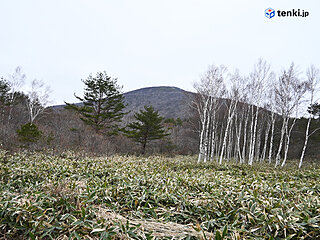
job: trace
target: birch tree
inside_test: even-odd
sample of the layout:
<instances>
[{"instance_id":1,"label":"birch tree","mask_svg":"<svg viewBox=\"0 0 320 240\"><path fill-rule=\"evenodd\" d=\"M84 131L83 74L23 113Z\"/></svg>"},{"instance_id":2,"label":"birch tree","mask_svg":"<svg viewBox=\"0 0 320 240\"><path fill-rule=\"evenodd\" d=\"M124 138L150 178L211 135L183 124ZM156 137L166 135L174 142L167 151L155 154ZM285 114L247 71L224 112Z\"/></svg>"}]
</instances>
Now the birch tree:
<instances>
[{"instance_id":1,"label":"birch tree","mask_svg":"<svg viewBox=\"0 0 320 240\"><path fill-rule=\"evenodd\" d=\"M204 75L199 82L194 85L197 92L197 96L194 104L199 116L199 149L198 162L212 160L217 155L217 162L221 164L224 159L228 160L233 158L241 163L247 162L251 166L254 161L261 162L267 159L270 164L275 154L275 166L284 166L288 157L291 137L294 128L300 113L301 107L307 84L300 76L293 63L288 69L283 70L277 80L271 69L270 64L260 58L248 77L243 77L237 72L229 78L230 82L226 81L230 87L226 89L225 94L220 94L222 99L218 100L217 87L214 83L218 83L217 79L217 67L213 68ZM301 155L301 163L304 156L309 136L311 119L309 119L306 128L306 140ZM308 75L308 85L312 85L311 83L316 71L309 70ZM278 121L280 126L280 132L278 132ZM310 104L316 102L312 99ZM279 134L279 138L274 137Z\"/></svg>"},{"instance_id":2,"label":"birch tree","mask_svg":"<svg viewBox=\"0 0 320 240\"><path fill-rule=\"evenodd\" d=\"M197 82L193 85L197 92L197 97L194 102L197 111L200 119L199 142L199 149L198 162L204 161L205 163L209 157L213 160L213 154L215 147L214 145L216 141L215 140L216 134L215 130L216 124L216 114L220 104L220 99L223 95L225 90L224 80L227 69L223 66L216 67L218 66L211 65L202 77L201 76L200 82Z\"/></svg>"},{"instance_id":3,"label":"birch tree","mask_svg":"<svg viewBox=\"0 0 320 240\"><path fill-rule=\"evenodd\" d=\"M29 122L32 124L37 117L39 117L40 114L44 112L45 108L48 106L49 102L50 88L43 83L42 81L35 79L31 82L30 92L29 90L28 92L26 101L26 105L28 110L29 116Z\"/></svg>"},{"instance_id":4,"label":"birch tree","mask_svg":"<svg viewBox=\"0 0 320 240\"><path fill-rule=\"evenodd\" d=\"M251 129L250 127L251 133L249 151L249 159L248 161L249 165L252 165L255 152L257 134L258 118L260 108L266 87L266 83L270 80L273 75L270 69L270 64L260 58L256 65L255 63L253 72L250 75L251 102L251 104L255 106L254 109L252 106L252 118Z\"/></svg>"},{"instance_id":5,"label":"birch tree","mask_svg":"<svg viewBox=\"0 0 320 240\"><path fill-rule=\"evenodd\" d=\"M288 70L283 70L281 75L275 87L276 107L278 111L282 117L282 124L280 136L280 140L278 149L276 157L276 161L275 168L280 164L281 152L283 149L284 140L285 142L284 151L284 155L283 160L281 166L283 167L285 164L287 159L287 155L290 143L290 139L291 133L296 121L297 115L301 101L302 97L306 90L306 84L300 78L298 72L295 67L293 63L292 63ZM290 120L291 116L292 118L291 123Z\"/></svg>"},{"instance_id":6,"label":"birch tree","mask_svg":"<svg viewBox=\"0 0 320 240\"><path fill-rule=\"evenodd\" d=\"M223 164L222 163L227 145L227 139L230 135L230 127L233 119L236 112L237 106L242 97L243 91L244 93L243 84L243 79L240 75L238 71L236 71L232 76L230 79L231 81L231 90L230 88L229 93L227 96L229 100L224 102L227 104L228 113L226 117L227 118L226 123L226 125L223 139L221 149L219 160L219 164Z\"/></svg>"},{"instance_id":7,"label":"birch tree","mask_svg":"<svg viewBox=\"0 0 320 240\"><path fill-rule=\"evenodd\" d=\"M269 139L269 135L272 123L273 122L269 120L269 115L272 115L272 112L271 114L267 113L264 113L264 118L266 123L266 127L264 137L264 141L262 153L260 158L260 162L264 161L266 156L268 140Z\"/></svg>"},{"instance_id":8,"label":"birch tree","mask_svg":"<svg viewBox=\"0 0 320 240\"><path fill-rule=\"evenodd\" d=\"M246 103L244 113L245 114L244 121L243 136L243 140L242 157L242 163L246 162L245 161L246 155L247 137L247 131L249 120L249 115L250 109Z\"/></svg>"},{"instance_id":9,"label":"birch tree","mask_svg":"<svg viewBox=\"0 0 320 240\"><path fill-rule=\"evenodd\" d=\"M235 117L235 121L236 141L236 146L235 157L236 155L239 160L239 163L243 163L244 161L241 151L241 147L240 140L241 142L242 131L244 132L243 136L245 139L245 132L246 131L242 130L243 122L245 118L244 104L242 104L242 106L238 108L238 113Z\"/></svg>"},{"instance_id":10,"label":"birch tree","mask_svg":"<svg viewBox=\"0 0 320 240\"><path fill-rule=\"evenodd\" d=\"M273 87L274 86L272 83L272 89L269 90L269 93L267 98L268 100L267 107L266 109L270 111L269 122L270 120L271 130L269 144L268 163L271 164L272 160L273 147L274 141L274 136L276 117L275 113L276 109L275 90L274 92Z\"/></svg>"},{"instance_id":11,"label":"birch tree","mask_svg":"<svg viewBox=\"0 0 320 240\"><path fill-rule=\"evenodd\" d=\"M311 107L314 104L315 100L315 95L319 92L320 78L320 73L319 69L315 68L314 66L310 66L310 67L307 71L307 84L308 90L310 94L309 103ZM312 111L307 111L309 112L309 116L306 128L304 145L301 154L299 164L299 168L301 168L303 161L308 142L309 138L314 132L318 130L318 129L310 133L309 134L311 120L313 115L312 116Z\"/></svg>"}]
</instances>

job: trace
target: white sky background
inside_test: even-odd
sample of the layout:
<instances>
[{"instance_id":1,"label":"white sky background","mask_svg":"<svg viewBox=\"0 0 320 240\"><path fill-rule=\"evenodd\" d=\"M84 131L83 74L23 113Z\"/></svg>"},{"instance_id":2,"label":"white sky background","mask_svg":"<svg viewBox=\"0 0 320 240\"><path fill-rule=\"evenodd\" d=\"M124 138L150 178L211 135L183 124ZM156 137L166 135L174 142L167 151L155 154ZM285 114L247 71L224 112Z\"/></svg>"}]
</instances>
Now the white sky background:
<instances>
[{"instance_id":1,"label":"white sky background","mask_svg":"<svg viewBox=\"0 0 320 240\"><path fill-rule=\"evenodd\" d=\"M118 83L124 86L124 92L144 87L155 86L175 86L187 90L193 90L192 85L207 68L209 64L224 64L230 69L239 68L242 74L248 74L260 56L270 62L276 71L289 66L293 60L303 72L311 63L320 68L320 0L314 0L226 0L222 1L206 0L46 0L0 0L0 77L12 74L17 66L22 66L29 82L35 78L42 80L51 87L53 104L61 104L65 101L76 102L73 93L82 96L83 86L81 81L91 73L106 70L109 75L118 78ZM275 9L288 10L300 8L310 12L310 16L306 18L296 17L267 19L264 15L264 10L269 7Z\"/></svg>"}]
</instances>

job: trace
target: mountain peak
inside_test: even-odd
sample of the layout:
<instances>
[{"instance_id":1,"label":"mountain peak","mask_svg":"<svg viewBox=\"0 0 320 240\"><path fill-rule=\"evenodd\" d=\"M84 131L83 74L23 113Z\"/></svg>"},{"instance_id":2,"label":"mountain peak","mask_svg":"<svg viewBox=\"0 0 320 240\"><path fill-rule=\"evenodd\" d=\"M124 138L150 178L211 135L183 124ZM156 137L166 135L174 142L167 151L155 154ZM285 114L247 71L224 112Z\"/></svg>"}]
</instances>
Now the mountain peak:
<instances>
[{"instance_id":1,"label":"mountain peak","mask_svg":"<svg viewBox=\"0 0 320 240\"><path fill-rule=\"evenodd\" d=\"M155 110L159 111L160 115L167 118L184 118L186 114L184 114L188 107L187 100L187 94L188 92L184 90L177 87L167 86L158 86L156 87L147 87L124 93L125 101L127 105L127 110L134 112L136 112L143 108L146 105L152 105Z\"/></svg>"},{"instance_id":2,"label":"mountain peak","mask_svg":"<svg viewBox=\"0 0 320 240\"><path fill-rule=\"evenodd\" d=\"M125 93L125 94L129 94L133 92L148 91L173 91L184 92L186 91L182 89L177 87L171 86L156 86L152 87L146 87L130 91Z\"/></svg>"}]
</instances>

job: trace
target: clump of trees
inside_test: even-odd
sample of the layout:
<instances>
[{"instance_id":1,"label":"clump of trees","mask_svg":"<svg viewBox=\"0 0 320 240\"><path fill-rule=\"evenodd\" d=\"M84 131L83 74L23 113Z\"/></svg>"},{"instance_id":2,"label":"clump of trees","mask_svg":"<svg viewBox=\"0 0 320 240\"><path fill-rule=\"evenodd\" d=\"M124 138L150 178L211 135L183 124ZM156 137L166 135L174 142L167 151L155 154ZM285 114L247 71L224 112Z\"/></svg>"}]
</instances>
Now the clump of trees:
<instances>
[{"instance_id":1,"label":"clump of trees","mask_svg":"<svg viewBox=\"0 0 320 240\"><path fill-rule=\"evenodd\" d=\"M275 166L284 166L288 157L288 152L290 147L292 132L298 118L302 116L301 110L306 110L305 100L309 98L309 113L304 145L301 154L299 167L301 167L310 134L309 129L312 118L317 113L314 96L319 87L319 70L312 66L307 71L305 76L301 76L294 64L276 74L271 70L271 66L261 58L248 76L241 76L238 71L227 74L226 68L222 66L210 66L200 80L193 85L197 93L192 105L198 117L199 149L198 162L211 160L215 160L221 164L223 161L233 159L242 163L247 162L250 166L255 162L274 161ZM313 129L312 134L319 129ZM281 126L278 132L277 126Z\"/></svg>"},{"instance_id":2,"label":"clump of trees","mask_svg":"<svg viewBox=\"0 0 320 240\"><path fill-rule=\"evenodd\" d=\"M13 73L6 78L2 77L0 81L0 96L1 118L1 133L0 137L2 146L16 145L17 141L19 141L29 146L39 140L42 135L41 131L37 125L37 120L39 120L49 103L49 97L50 89L41 81L34 79L30 84L28 92L23 92L22 88L25 84L26 80L26 76L23 72L21 67L17 67Z\"/></svg>"},{"instance_id":3,"label":"clump of trees","mask_svg":"<svg viewBox=\"0 0 320 240\"><path fill-rule=\"evenodd\" d=\"M121 92L121 88L117 83L117 79L112 78L105 72L98 72L94 78L91 74L86 80L82 80L85 85L83 97L75 97L82 102L79 104L74 104L66 103L66 109L72 110L78 114L83 123L89 126L100 136L101 136L100 141L104 138L124 133L128 137L134 141L140 143L142 147L141 154L145 154L147 144L149 141L161 139L169 134L166 134L162 124L164 118L160 116L158 112L154 110L152 106L145 106L145 108L138 113L134 114L134 118L136 121L130 123L125 126L121 126L123 118L128 112L124 112L125 105L123 95ZM72 128L72 131L77 131L77 128Z\"/></svg>"},{"instance_id":4,"label":"clump of trees","mask_svg":"<svg viewBox=\"0 0 320 240\"><path fill-rule=\"evenodd\" d=\"M36 149L45 148L51 148L58 151L63 151L68 149L83 150L98 153L129 152L133 153L135 151L134 141L139 139L138 134L144 137L142 154L146 152L146 146L149 141L160 140L167 135L162 124L164 119L150 106L139 114L135 115L137 121L141 121L141 128L134 128L140 125L136 122L132 122L124 120L126 106L122 92L122 87L117 83L117 79L111 77L105 72L99 72L94 75L90 75L84 81L84 92L82 97L75 96L81 102L77 104L66 103L66 108L72 111L67 111L48 107L49 103L50 90L43 82L36 79L30 82L29 87L27 91L22 91L23 87L27 81L27 77L23 72L21 67L18 67L13 74L5 78L0 78L0 103L1 111L0 120L1 130L0 134L1 146L10 149L15 149L20 147L24 147ZM148 132L143 131L145 126ZM136 141L140 144L140 140Z\"/></svg>"}]
</instances>

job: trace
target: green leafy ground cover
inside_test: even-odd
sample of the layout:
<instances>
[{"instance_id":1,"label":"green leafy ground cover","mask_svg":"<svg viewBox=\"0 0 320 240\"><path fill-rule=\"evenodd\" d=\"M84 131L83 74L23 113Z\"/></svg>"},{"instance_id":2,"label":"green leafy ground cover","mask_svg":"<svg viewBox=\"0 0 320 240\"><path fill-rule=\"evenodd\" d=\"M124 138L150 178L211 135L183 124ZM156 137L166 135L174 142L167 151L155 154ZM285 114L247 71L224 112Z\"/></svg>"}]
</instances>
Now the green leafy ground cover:
<instances>
[{"instance_id":1,"label":"green leafy ground cover","mask_svg":"<svg viewBox=\"0 0 320 240\"><path fill-rule=\"evenodd\" d=\"M173 158L157 157L85 157L69 153L59 156L41 153L19 153L11 155L2 151L0 155L0 239L153 239L157 238L176 239L308 239L320 239L320 168L314 165L310 165L299 171L295 166L289 166L284 169L275 169L266 165L249 167L250 166L232 164L218 165L214 163L197 164L192 157L177 157Z\"/></svg>"}]
</instances>

